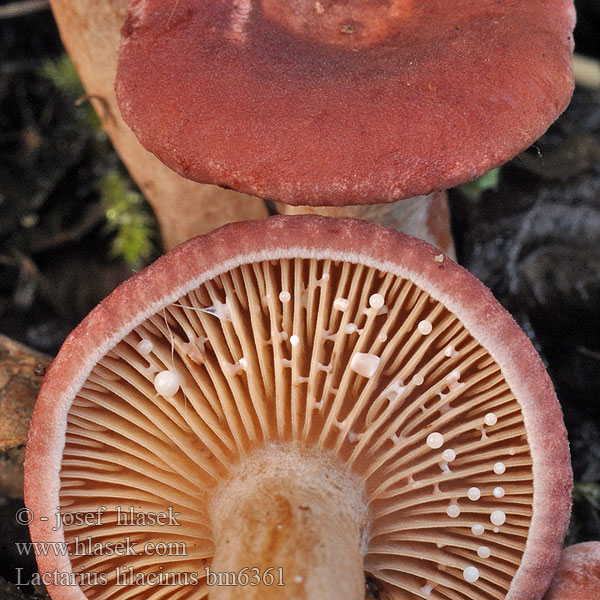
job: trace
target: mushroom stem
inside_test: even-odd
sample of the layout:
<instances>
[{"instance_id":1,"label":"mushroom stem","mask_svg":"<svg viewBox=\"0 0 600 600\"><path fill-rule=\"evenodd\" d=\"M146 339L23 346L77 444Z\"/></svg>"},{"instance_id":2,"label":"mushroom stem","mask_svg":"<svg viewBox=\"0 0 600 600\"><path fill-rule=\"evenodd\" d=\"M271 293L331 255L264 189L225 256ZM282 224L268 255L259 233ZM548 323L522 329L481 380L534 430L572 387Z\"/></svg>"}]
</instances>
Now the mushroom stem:
<instances>
[{"instance_id":1,"label":"mushroom stem","mask_svg":"<svg viewBox=\"0 0 600 600\"><path fill-rule=\"evenodd\" d=\"M293 446L269 445L243 461L233 478L221 487L214 500L212 513L216 546L213 564L207 571L211 600L250 599L300 600L305 599L343 598L347 600L363 600L365 592L362 544L367 515L363 486L336 461L327 456ZM242 574L247 574L248 582L244 580Z\"/></svg>"},{"instance_id":2,"label":"mushroom stem","mask_svg":"<svg viewBox=\"0 0 600 600\"><path fill-rule=\"evenodd\" d=\"M158 221L164 248L168 250L190 238L210 231L232 221L266 218L267 210L262 200L240 193L190 181L177 175L141 146L130 129L121 118L114 91L120 31L124 23L128 0L106 0L102 2L95 0L51 0L51 7L64 44L77 69L87 93L99 115L102 125L131 174L151 206Z\"/></svg>"},{"instance_id":3,"label":"mushroom stem","mask_svg":"<svg viewBox=\"0 0 600 600\"><path fill-rule=\"evenodd\" d=\"M280 214L292 215L297 214L316 214L335 217L349 217L360 218L378 224L397 229L403 233L422 239L435 246L451 258L455 259L455 250L451 230L448 202L446 192L442 191L423 196L414 197L395 202L366 205L314 207L310 206L290 206L280 203L276 203L276 207Z\"/></svg>"}]
</instances>

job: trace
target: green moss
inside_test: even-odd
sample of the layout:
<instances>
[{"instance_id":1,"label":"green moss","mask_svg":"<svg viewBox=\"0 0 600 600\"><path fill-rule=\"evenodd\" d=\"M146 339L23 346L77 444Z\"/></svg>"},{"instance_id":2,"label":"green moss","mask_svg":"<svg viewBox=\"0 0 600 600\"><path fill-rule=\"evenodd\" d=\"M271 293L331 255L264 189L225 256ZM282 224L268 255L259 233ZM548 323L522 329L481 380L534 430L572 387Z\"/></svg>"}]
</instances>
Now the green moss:
<instances>
[{"instance_id":1,"label":"green moss","mask_svg":"<svg viewBox=\"0 0 600 600\"><path fill-rule=\"evenodd\" d=\"M496 168L489 171L480 177L474 180L459 186L460 191L471 201L476 201L485 190L494 188L498 185L500 168Z\"/></svg>"},{"instance_id":2,"label":"green moss","mask_svg":"<svg viewBox=\"0 0 600 600\"><path fill-rule=\"evenodd\" d=\"M575 483L573 490L573 496L574 502L585 502L596 510L600 510L600 484L590 483Z\"/></svg>"},{"instance_id":3,"label":"green moss","mask_svg":"<svg viewBox=\"0 0 600 600\"><path fill-rule=\"evenodd\" d=\"M97 187L106 217L107 230L113 238L111 252L112 257L122 258L131 268L138 268L153 255L156 229L155 221L142 195L136 191L129 177L118 168L117 161L108 139L102 128L100 120L86 95L74 65L68 55L64 54L58 59L46 61L40 69L41 75L50 81L75 106L74 113L79 120L78 125L89 133L92 142L90 146L95 163L95 171L98 175Z\"/></svg>"},{"instance_id":4,"label":"green moss","mask_svg":"<svg viewBox=\"0 0 600 600\"><path fill-rule=\"evenodd\" d=\"M143 196L138 192L132 189L130 181L117 170L113 169L107 172L100 180L101 197L105 210L108 229L114 236L112 247L113 256L123 258L127 264L133 268L139 267L141 263L150 257L153 251L154 221L147 208Z\"/></svg>"},{"instance_id":5,"label":"green moss","mask_svg":"<svg viewBox=\"0 0 600 600\"><path fill-rule=\"evenodd\" d=\"M57 59L44 61L40 70L40 74L51 82L58 89L64 94L72 99L73 103L79 107L81 116L92 129L95 136L103 139L106 137L99 118L86 95L82 84L74 64L67 54L64 54Z\"/></svg>"},{"instance_id":6,"label":"green moss","mask_svg":"<svg viewBox=\"0 0 600 600\"><path fill-rule=\"evenodd\" d=\"M65 93L77 97L84 95L84 90L74 65L67 54L63 54L60 58L52 60L46 60L42 65L40 71L41 75L48 79L58 88Z\"/></svg>"}]
</instances>

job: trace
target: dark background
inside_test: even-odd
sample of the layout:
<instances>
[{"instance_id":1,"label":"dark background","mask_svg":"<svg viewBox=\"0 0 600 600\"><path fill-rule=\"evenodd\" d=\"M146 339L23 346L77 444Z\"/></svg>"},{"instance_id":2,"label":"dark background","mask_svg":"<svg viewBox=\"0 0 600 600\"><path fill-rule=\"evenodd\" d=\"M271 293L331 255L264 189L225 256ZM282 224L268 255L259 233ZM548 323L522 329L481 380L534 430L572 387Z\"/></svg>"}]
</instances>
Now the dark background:
<instances>
[{"instance_id":1,"label":"dark background","mask_svg":"<svg viewBox=\"0 0 600 600\"><path fill-rule=\"evenodd\" d=\"M453 226L459 262L484 281L529 335L545 361L563 407L571 444L576 485L573 518L567 543L600 539L600 282L600 91L578 87L567 111L536 144L501 169L496 183L487 189L461 188L450 191ZM106 137L91 122L89 106L75 106L78 92L43 74L43 65L64 53L49 9L16 18L0 18L0 332L46 353L55 354L67 333L122 280L162 251L157 235L150 235L154 248L150 256L133 266L112 254L115 233L108 222L100 182L109 170L124 172ZM14 581L16 567L34 570L33 560L16 556L13 540L26 538L27 532L12 522L20 501L0 498L0 577ZM575 51L600 59L600 1L579 0ZM0 583L0 598L20 598L16 591Z\"/></svg>"}]
</instances>

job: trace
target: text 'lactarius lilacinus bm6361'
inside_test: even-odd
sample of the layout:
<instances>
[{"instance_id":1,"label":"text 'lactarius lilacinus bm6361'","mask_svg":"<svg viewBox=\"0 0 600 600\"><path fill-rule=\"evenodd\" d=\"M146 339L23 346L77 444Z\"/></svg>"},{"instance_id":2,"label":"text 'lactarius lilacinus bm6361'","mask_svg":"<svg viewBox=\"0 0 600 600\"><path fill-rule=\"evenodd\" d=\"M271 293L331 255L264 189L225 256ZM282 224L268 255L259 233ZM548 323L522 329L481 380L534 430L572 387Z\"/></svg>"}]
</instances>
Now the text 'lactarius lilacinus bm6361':
<instances>
[{"instance_id":1,"label":"text 'lactarius lilacinus bm6361'","mask_svg":"<svg viewBox=\"0 0 600 600\"><path fill-rule=\"evenodd\" d=\"M382 599L429 598L440 600L529 600L543 596L557 562L569 512L571 477L567 443L560 408L541 362L527 338L482 284L431 246L391 230L358 221L303 216L232 225L183 244L117 289L70 335L47 374L33 418L26 460L26 505L33 511L32 540L68 543L69 555L38 554L40 573L70 573L73 585L48 580L53 598L129 598L364 599L366 586ZM245 585L216 585L210 574L243 572L249 577ZM60 505L60 528L49 518ZM274 586L260 579L267 572L275 576ZM114 550L127 539L130 553Z\"/></svg>"}]
</instances>

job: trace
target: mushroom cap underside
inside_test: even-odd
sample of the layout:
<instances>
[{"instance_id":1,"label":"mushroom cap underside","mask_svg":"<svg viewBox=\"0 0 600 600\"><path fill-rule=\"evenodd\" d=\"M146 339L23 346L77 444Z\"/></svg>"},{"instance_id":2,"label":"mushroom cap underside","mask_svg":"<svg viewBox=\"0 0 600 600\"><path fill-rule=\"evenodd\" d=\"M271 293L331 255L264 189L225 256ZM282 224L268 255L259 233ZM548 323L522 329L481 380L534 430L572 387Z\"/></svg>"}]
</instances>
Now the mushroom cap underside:
<instances>
[{"instance_id":1,"label":"mushroom cap underside","mask_svg":"<svg viewBox=\"0 0 600 600\"><path fill-rule=\"evenodd\" d=\"M464 0L356 2L350 7L341 2L221 0L133 1L123 31L116 88L122 114L144 146L181 175L290 204L340 205L388 202L448 188L478 176L513 157L538 138L567 105L572 91L571 57L573 46L574 9L571 0L500 2ZM360 35L361 27L379 23L373 34ZM349 26L337 25L349 16Z\"/></svg>"},{"instance_id":2,"label":"mushroom cap underside","mask_svg":"<svg viewBox=\"0 0 600 600\"><path fill-rule=\"evenodd\" d=\"M529 341L481 283L429 245L390 230L355 220L337 220L314 217L285 217L233 225L185 243L118 288L90 314L69 337L48 372L34 414L26 457L26 503L36 517L31 525L32 541L69 542L70 556L38 555L40 572L105 574L108 585L82 579L77 586L48 585L55 598L118 598L116 583L133 571L143 579L156 572L199 575L196 585L179 586L176 597L204 597L210 591L202 577L215 549L209 507L211 495L245 457L270 444L286 444L324 455L364 481L370 523L364 532L364 569L370 585L391 598L530 600L543 594L557 561L569 514L571 473L563 419L549 379ZM126 537L136 544L181 544L186 556L106 554ZM179 515L177 528L146 523L118 527L117 507L143 514L174 512ZM56 531L38 516L55 514L58 505L66 522ZM72 522L72 514L95 514L103 506L102 522ZM97 554L77 551L77 542L91 539L100 546ZM160 597L156 587L139 588L140 598Z\"/></svg>"}]
</instances>

